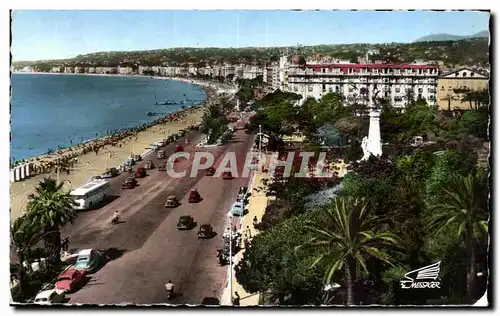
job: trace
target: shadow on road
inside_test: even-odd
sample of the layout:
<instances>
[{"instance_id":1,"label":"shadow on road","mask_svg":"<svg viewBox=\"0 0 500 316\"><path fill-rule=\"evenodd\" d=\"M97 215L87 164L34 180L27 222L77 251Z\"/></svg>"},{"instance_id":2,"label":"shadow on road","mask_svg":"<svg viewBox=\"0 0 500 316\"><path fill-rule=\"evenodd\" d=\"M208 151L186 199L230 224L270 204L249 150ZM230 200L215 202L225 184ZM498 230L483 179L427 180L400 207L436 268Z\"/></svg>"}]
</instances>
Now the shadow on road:
<instances>
[{"instance_id":1,"label":"shadow on road","mask_svg":"<svg viewBox=\"0 0 500 316\"><path fill-rule=\"evenodd\" d=\"M109 248L102 252L106 262L112 261L117 259L121 257L126 251L125 249Z\"/></svg>"},{"instance_id":2,"label":"shadow on road","mask_svg":"<svg viewBox=\"0 0 500 316\"><path fill-rule=\"evenodd\" d=\"M79 210L78 213L87 213L96 211L105 206L111 203L120 197L120 195L112 195L108 196L99 203L88 208L89 209Z\"/></svg>"}]
</instances>

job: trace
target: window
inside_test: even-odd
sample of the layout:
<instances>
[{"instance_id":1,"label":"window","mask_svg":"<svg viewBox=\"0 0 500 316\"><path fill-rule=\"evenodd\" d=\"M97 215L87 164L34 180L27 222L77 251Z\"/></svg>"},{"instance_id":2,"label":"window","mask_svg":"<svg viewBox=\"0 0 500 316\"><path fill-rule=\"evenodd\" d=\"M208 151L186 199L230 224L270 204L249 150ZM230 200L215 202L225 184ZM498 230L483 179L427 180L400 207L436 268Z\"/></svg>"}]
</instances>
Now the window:
<instances>
[{"instance_id":1,"label":"window","mask_svg":"<svg viewBox=\"0 0 500 316\"><path fill-rule=\"evenodd\" d=\"M400 93L400 88L398 87L399 88L395 88L395 92L397 93Z\"/></svg>"},{"instance_id":2,"label":"window","mask_svg":"<svg viewBox=\"0 0 500 316\"><path fill-rule=\"evenodd\" d=\"M424 92L423 91L423 88L419 88L418 91L420 93Z\"/></svg>"},{"instance_id":3,"label":"window","mask_svg":"<svg viewBox=\"0 0 500 316\"><path fill-rule=\"evenodd\" d=\"M378 74L378 69L373 69L373 73L376 74Z\"/></svg>"},{"instance_id":4,"label":"window","mask_svg":"<svg viewBox=\"0 0 500 316\"><path fill-rule=\"evenodd\" d=\"M466 71L465 73L464 71L462 74L463 77L466 77L467 75Z\"/></svg>"},{"instance_id":5,"label":"window","mask_svg":"<svg viewBox=\"0 0 500 316\"><path fill-rule=\"evenodd\" d=\"M309 85L308 87L308 91L311 92L313 91L313 89L312 85Z\"/></svg>"},{"instance_id":6,"label":"window","mask_svg":"<svg viewBox=\"0 0 500 316\"><path fill-rule=\"evenodd\" d=\"M353 92L353 88L351 87L349 87L349 92Z\"/></svg>"},{"instance_id":7,"label":"window","mask_svg":"<svg viewBox=\"0 0 500 316\"><path fill-rule=\"evenodd\" d=\"M443 85L441 88L441 91L444 91L445 89Z\"/></svg>"},{"instance_id":8,"label":"window","mask_svg":"<svg viewBox=\"0 0 500 316\"><path fill-rule=\"evenodd\" d=\"M473 71L470 75L472 78L474 75Z\"/></svg>"},{"instance_id":9,"label":"window","mask_svg":"<svg viewBox=\"0 0 500 316\"><path fill-rule=\"evenodd\" d=\"M394 73L396 74L400 74L401 70L399 69L394 69Z\"/></svg>"}]
</instances>

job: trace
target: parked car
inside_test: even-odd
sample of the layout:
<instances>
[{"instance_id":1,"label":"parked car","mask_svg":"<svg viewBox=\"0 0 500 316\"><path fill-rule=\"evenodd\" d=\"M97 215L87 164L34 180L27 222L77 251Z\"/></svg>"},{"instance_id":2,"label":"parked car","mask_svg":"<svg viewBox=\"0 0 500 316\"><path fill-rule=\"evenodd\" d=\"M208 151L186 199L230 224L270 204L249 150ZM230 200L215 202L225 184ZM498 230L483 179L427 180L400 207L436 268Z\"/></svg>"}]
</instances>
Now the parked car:
<instances>
[{"instance_id":1,"label":"parked car","mask_svg":"<svg viewBox=\"0 0 500 316\"><path fill-rule=\"evenodd\" d=\"M46 290L41 292L37 294L34 300L34 303L37 304L47 305L60 303L64 303L65 301L65 294L63 293L59 293L56 289L52 289L50 290Z\"/></svg>"},{"instance_id":2,"label":"parked car","mask_svg":"<svg viewBox=\"0 0 500 316\"><path fill-rule=\"evenodd\" d=\"M102 178L111 178L115 177L119 175L119 172L115 167L107 169L102 175Z\"/></svg>"},{"instance_id":3,"label":"parked car","mask_svg":"<svg viewBox=\"0 0 500 316\"><path fill-rule=\"evenodd\" d=\"M178 206L181 204L176 196L169 196L167 199L166 204L165 202L165 207L169 208L173 208Z\"/></svg>"},{"instance_id":4,"label":"parked car","mask_svg":"<svg viewBox=\"0 0 500 316\"><path fill-rule=\"evenodd\" d=\"M238 199L243 199L243 200L247 197L248 189L246 186L243 186L238 189Z\"/></svg>"},{"instance_id":5,"label":"parked car","mask_svg":"<svg viewBox=\"0 0 500 316\"><path fill-rule=\"evenodd\" d=\"M166 171L167 167L167 162L161 162L158 167L158 171Z\"/></svg>"},{"instance_id":6,"label":"parked car","mask_svg":"<svg viewBox=\"0 0 500 316\"><path fill-rule=\"evenodd\" d=\"M184 147L180 145L177 145L175 151L176 152L180 152L184 151Z\"/></svg>"},{"instance_id":7,"label":"parked car","mask_svg":"<svg viewBox=\"0 0 500 316\"><path fill-rule=\"evenodd\" d=\"M77 269L71 268L60 274L56 281L55 286L57 290L68 292L74 291L84 285L86 280L86 271Z\"/></svg>"},{"instance_id":8,"label":"parked car","mask_svg":"<svg viewBox=\"0 0 500 316\"><path fill-rule=\"evenodd\" d=\"M165 159L165 151L163 150L158 150L157 155L157 159Z\"/></svg>"},{"instance_id":9,"label":"parked car","mask_svg":"<svg viewBox=\"0 0 500 316\"><path fill-rule=\"evenodd\" d=\"M232 205L231 210L231 214L234 215L239 216L243 216L244 210L244 206L242 202L234 202Z\"/></svg>"},{"instance_id":10,"label":"parked car","mask_svg":"<svg viewBox=\"0 0 500 316\"><path fill-rule=\"evenodd\" d=\"M135 173L135 178L141 178L145 177L147 173L146 174L146 169L141 167L142 168L138 168Z\"/></svg>"},{"instance_id":11,"label":"parked car","mask_svg":"<svg viewBox=\"0 0 500 316\"><path fill-rule=\"evenodd\" d=\"M137 185L137 181L136 179L132 177L128 177L122 185L122 189L132 189L136 187Z\"/></svg>"},{"instance_id":12,"label":"parked car","mask_svg":"<svg viewBox=\"0 0 500 316\"><path fill-rule=\"evenodd\" d=\"M208 176L213 176L215 174L216 170L214 167L210 167L206 169L205 175Z\"/></svg>"},{"instance_id":13,"label":"parked car","mask_svg":"<svg viewBox=\"0 0 500 316\"><path fill-rule=\"evenodd\" d=\"M204 224L203 226L202 224L198 233L198 238L212 238L214 234L213 228L212 226L208 224Z\"/></svg>"},{"instance_id":14,"label":"parked car","mask_svg":"<svg viewBox=\"0 0 500 316\"><path fill-rule=\"evenodd\" d=\"M232 173L230 172L223 172L222 177L225 180L229 180L233 179Z\"/></svg>"},{"instance_id":15,"label":"parked car","mask_svg":"<svg viewBox=\"0 0 500 316\"><path fill-rule=\"evenodd\" d=\"M79 252L76 261L75 268L79 270L84 270L88 273L93 273L97 271L103 262L104 257L102 253L96 250L92 249L84 249Z\"/></svg>"},{"instance_id":16,"label":"parked car","mask_svg":"<svg viewBox=\"0 0 500 316\"><path fill-rule=\"evenodd\" d=\"M124 163L123 165L126 167L130 167L134 165L135 165L135 160L132 158L128 158Z\"/></svg>"},{"instance_id":17,"label":"parked car","mask_svg":"<svg viewBox=\"0 0 500 316\"><path fill-rule=\"evenodd\" d=\"M199 193L196 189L192 189L189 194L188 201L190 203L197 203L201 201L201 197Z\"/></svg>"},{"instance_id":18,"label":"parked car","mask_svg":"<svg viewBox=\"0 0 500 316\"><path fill-rule=\"evenodd\" d=\"M180 216L177 226L178 230L187 230L193 228L194 224L194 219L192 216L188 215L184 216Z\"/></svg>"},{"instance_id":19,"label":"parked car","mask_svg":"<svg viewBox=\"0 0 500 316\"><path fill-rule=\"evenodd\" d=\"M149 170L154 168L155 167L152 161L151 160L147 160L149 161L146 161L145 165L145 169Z\"/></svg>"},{"instance_id":20,"label":"parked car","mask_svg":"<svg viewBox=\"0 0 500 316\"><path fill-rule=\"evenodd\" d=\"M141 161L142 159L143 158L139 155L131 155L131 156L130 158L135 162Z\"/></svg>"}]
</instances>

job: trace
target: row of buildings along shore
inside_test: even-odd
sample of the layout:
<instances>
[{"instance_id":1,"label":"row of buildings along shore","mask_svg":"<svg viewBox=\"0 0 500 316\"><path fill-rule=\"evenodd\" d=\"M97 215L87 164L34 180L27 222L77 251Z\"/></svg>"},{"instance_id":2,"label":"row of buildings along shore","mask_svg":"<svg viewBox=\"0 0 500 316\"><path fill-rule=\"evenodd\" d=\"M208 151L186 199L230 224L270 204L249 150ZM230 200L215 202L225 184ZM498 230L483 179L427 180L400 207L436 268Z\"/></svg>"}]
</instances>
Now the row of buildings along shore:
<instances>
[{"instance_id":1,"label":"row of buildings along shore","mask_svg":"<svg viewBox=\"0 0 500 316\"><path fill-rule=\"evenodd\" d=\"M242 79L254 79L262 75L263 81L271 88L296 93L302 95L302 102L309 97L313 97L317 99L330 92L340 93L348 100L365 102L370 105L375 94L390 100L394 107L404 107L407 97L411 92L414 98L425 99L430 106L438 105L440 109L469 109L469 103L462 102L465 91L489 89L489 70L460 66L453 69L445 69L440 64L418 60L409 64L389 64L378 61L371 63L352 63L347 60L334 60L330 62L307 60L301 56L282 56L279 61L264 67L252 65L216 65L201 67L190 66L186 67L152 66L83 67L61 66L53 67L50 72L57 73L139 75L156 75L170 77L180 77L201 76L231 78L231 80ZM20 71L37 72L36 68L26 67Z\"/></svg>"}]
</instances>

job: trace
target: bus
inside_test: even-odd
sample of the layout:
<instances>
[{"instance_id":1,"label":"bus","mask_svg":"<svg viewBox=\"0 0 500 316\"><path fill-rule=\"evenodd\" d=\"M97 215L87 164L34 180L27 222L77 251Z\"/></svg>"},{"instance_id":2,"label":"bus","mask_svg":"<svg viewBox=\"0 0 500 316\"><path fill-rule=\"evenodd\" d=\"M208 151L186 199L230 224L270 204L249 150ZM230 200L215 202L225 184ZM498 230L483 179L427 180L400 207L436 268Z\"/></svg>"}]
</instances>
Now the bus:
<instances>
[{"instance_id":1,"label":"bus","mask_svg":"<svg viewBox=\"0 0 500 316\"><path fill-rule=\"evenodd\" d=\"M110 187L110 182L105 180L100 180L91 181L81 187L74 190L69 193L73 196L76 203L75 209L80 210L84 210L91 209L102 201L106 198Z\"/></svg>"}]
</instances>

